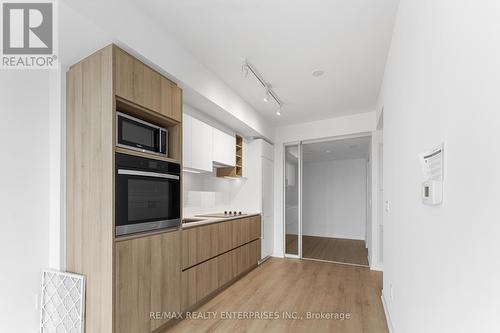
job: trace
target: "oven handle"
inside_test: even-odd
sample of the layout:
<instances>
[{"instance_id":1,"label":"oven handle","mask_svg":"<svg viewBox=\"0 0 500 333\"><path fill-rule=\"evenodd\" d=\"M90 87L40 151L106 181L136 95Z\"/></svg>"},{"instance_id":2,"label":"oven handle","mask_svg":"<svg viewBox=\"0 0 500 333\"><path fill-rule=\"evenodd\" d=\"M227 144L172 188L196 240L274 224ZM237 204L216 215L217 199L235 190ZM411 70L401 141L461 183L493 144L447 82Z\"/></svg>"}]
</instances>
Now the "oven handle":
<instances>
[{"instance_id":1,"label":"oven handle","mask_svg":"<svg viewBox=\"0 0 500 333\"><path fill-rule=\"evenodd\" d=\"M159 173L142 171L134 170L122 169L118 169L118 174L125 175L144 176L149 177L164 178L169 179L180 180L180 176L176 175Z\"/></svg>"}]
</instances>

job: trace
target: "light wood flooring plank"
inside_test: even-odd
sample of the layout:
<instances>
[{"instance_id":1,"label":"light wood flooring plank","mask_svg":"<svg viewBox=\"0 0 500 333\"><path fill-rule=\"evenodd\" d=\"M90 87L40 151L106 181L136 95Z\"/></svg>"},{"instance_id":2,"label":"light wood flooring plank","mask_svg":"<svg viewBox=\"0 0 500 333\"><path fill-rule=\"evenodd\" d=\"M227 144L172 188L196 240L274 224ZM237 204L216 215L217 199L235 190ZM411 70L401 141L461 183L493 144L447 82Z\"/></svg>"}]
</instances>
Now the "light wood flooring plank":
<instances>
[{"instance_id":1,"label":"light wood flooring plank","mask_svg":"<svg viewBox=\"0 0 500 333\"><path fill-rule=\"evenodd\" d=\"M170 332L327 332L350 333L387 333L388 331L381 299L382 273L371 271L367 268L300 260L271 258L196 311L216 312L216 319L186 319L171 328ZM221 312L235 312L233 311L261 312L295 312L303 319L252 320L248 319L238 320L221 320ZM351 320L305 320L306 312L337 312L350 313Z\"/></svg>"}]
</instances>

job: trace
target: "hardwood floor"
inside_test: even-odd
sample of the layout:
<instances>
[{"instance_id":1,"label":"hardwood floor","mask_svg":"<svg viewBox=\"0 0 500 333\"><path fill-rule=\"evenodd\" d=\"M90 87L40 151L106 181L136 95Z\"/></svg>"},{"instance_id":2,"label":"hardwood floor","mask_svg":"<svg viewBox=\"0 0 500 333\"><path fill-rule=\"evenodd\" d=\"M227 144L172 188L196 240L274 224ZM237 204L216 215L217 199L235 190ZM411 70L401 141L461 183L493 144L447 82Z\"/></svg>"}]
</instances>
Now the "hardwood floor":
<instances>
[{"instance_id":1,"label":"hardwood floor","mask_svg":"<svg viewBox=\"0 0 500 333\"><path fill-rule=\"evenodd\" d=\"M354 264L368 266L368 253L363 240L356 240L308 236L303 236L302 246L303 250L302 257L305 258L317 259L337 262Z\"/></svg>"},{"instance_id":2,"label":"hardwood floor","mask_svg":"<svg viewBox=\"0 0 500 333\"><path fill-rule=\"evenodd\" d=\"M303 236L302 241L302 257L308 259L316 259L342 263L354 264L359 265L368 266L368 253L364 241L358 240L309 236ZM297 254L298 244L298 237L295 235L286 235L286 252L290 254Z\"/></svg>"},{"instance_id":3,"label":"hardwood floor","mask_svg":"<svg viewBox=\"0 0 500 333\"><path fill-rule=\"evenodd\" d=\"M214 313L210 319L185 319L171 328L170 332L326 332L349 333L387 333L388 331L381 299L382 273L371 271L366 268L311 261L271 258L197 310L206 314L210 312ZM239 312L257 312L261 314L266 311L279 313L280 319L220 319L225 314ZM314 320L305 318L306 312L341 313L350 314L350 319L343 320L323 319ZM284 319L282 312L288 312L296 314L298 319Z\"/></svg>"}]
</instances>

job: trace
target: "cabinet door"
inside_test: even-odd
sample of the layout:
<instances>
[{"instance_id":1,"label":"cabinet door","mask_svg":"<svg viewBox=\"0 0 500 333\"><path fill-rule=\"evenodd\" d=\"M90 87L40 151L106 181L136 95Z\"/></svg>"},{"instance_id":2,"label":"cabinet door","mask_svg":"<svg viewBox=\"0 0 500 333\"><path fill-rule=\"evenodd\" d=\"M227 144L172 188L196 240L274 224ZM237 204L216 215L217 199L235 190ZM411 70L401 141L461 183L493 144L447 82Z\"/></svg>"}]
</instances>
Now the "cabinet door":
<instances>
[{"instance_id":1,"label":"cabinet door","mask_svg":"<svg viewBox=\"0 0 500 333\"><path fill-rule=\"evenodd\" d=\"M154 111L160 112L161 106L161 75L130 55L117 48L115 50L116 73L115 82L115 91L116 95L130 101Z\"/></svg>"},{"instance_id":2,"label":"cabinet door","mask_svg":"<svg viewBox=\"0 0 500 333\"><path fill-rule=\"evenodd\" d=\"M182 91L177 85L143 63L125 52L119 48L115 48L115 91L116 95L125 99L175 120L181 122L182 116Z\"/></svg>"},{"instance_id":3,"label":"cabinet door","mask_svg":"<svg viewBox=\"0 0 500 333\"><path fill-rule=\"evenodd\" d=\"M212 172L213 170L212 154L213 154L212 147L213 149L212 140L212 127L205 123L195 118L192 118L191 142L192 156L192 160L191 167L194 169L203 171Z\"/></svg>"},{"instance_id":4,"label":"cabinet door","mask_svg":"<svg viewBox=\"0 0 500 333\"><path fill-rule=\"evenodd\" d=\"M181 122L182 116L182 91L177 85L165 78L161 76L161 97L160 112L164 115L168 117L177 121Z\"/></svg>"},{"instance_id":5,"label":"cabinet door","mask_svg":"<svg viewBox=\"0 0 500 333\"><path fill-rule=\"evenodd\" d=\"M181 285L180 252L180 231L166 233L117 242L115 249L115 268L116 272L115 279L115 331L122 333L148 333L165 324L166 320L150 320L150 312L171 312L180 311L181 303L181 296L180 289Z\"/></svg>"},{"instance_id":6,"label":"cabinet door","mask_svg":"<svg viewBox=\"0 0 500 333\"><path fill-rule=\"evenodd\" d=\"M236 140L235 136L226 133L213 127L213 160L214 162L228 166L236 166L236 154L235 150Z\"/></svg>"},{"instance_id":7,"label":"cabinet door","mask_svg":"<svg viewBox=\"0 0 500 333\"><path fill-rule=\"evenodd\" d=\"M182 147L183 151L182 156L183 162L183 166L187 168L192 168L192 143L193 145L192 138L192 117L186 114L183 116L182 131L183 136L182 143Z\"/></svg>"}]
</instances>

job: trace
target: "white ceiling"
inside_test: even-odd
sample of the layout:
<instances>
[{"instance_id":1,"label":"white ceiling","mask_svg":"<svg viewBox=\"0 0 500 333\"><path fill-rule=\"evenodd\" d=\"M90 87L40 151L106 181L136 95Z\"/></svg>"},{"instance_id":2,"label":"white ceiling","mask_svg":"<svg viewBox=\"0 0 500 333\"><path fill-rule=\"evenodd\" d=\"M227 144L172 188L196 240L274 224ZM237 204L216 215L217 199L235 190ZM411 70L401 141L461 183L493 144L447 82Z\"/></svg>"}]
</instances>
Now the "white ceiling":
<instances>
[{"instance_id":1,"label":"white ceiling","mask_svg":"<svg viewBox=\"0 0 500 333\"><path fill-rule=\"evenodd\" d=\"M324 119L337 116L374 110L382 79L392 31L398 0L311 0L307 1L289 0L168 0L134 0L152 18L164 25L169 34L238 93L245 100L269 120L279 125ZM282 117L277 117L274 112L277 107L273 102L263 103L264 91L255 80L242 76L241 67L243 57L247 58L273 87L285 104ZM327 71L323 76L316 78L311 75L312 70L319 68Z\"/></svg>"},{"instance_id":2,"label":"white ceiling","mask_svg":"<svg viewBox=\"0 0 500 333\"><path fill-rule=\"evenodd\" d=\"M362 137L345 139L314 143L304 144L303 147L303 159L304 163L319 162L338 160L360 159L362 158L366 159L369 157L370 147L370 137L366 136Z\"/></svg>"}]
</instances>

